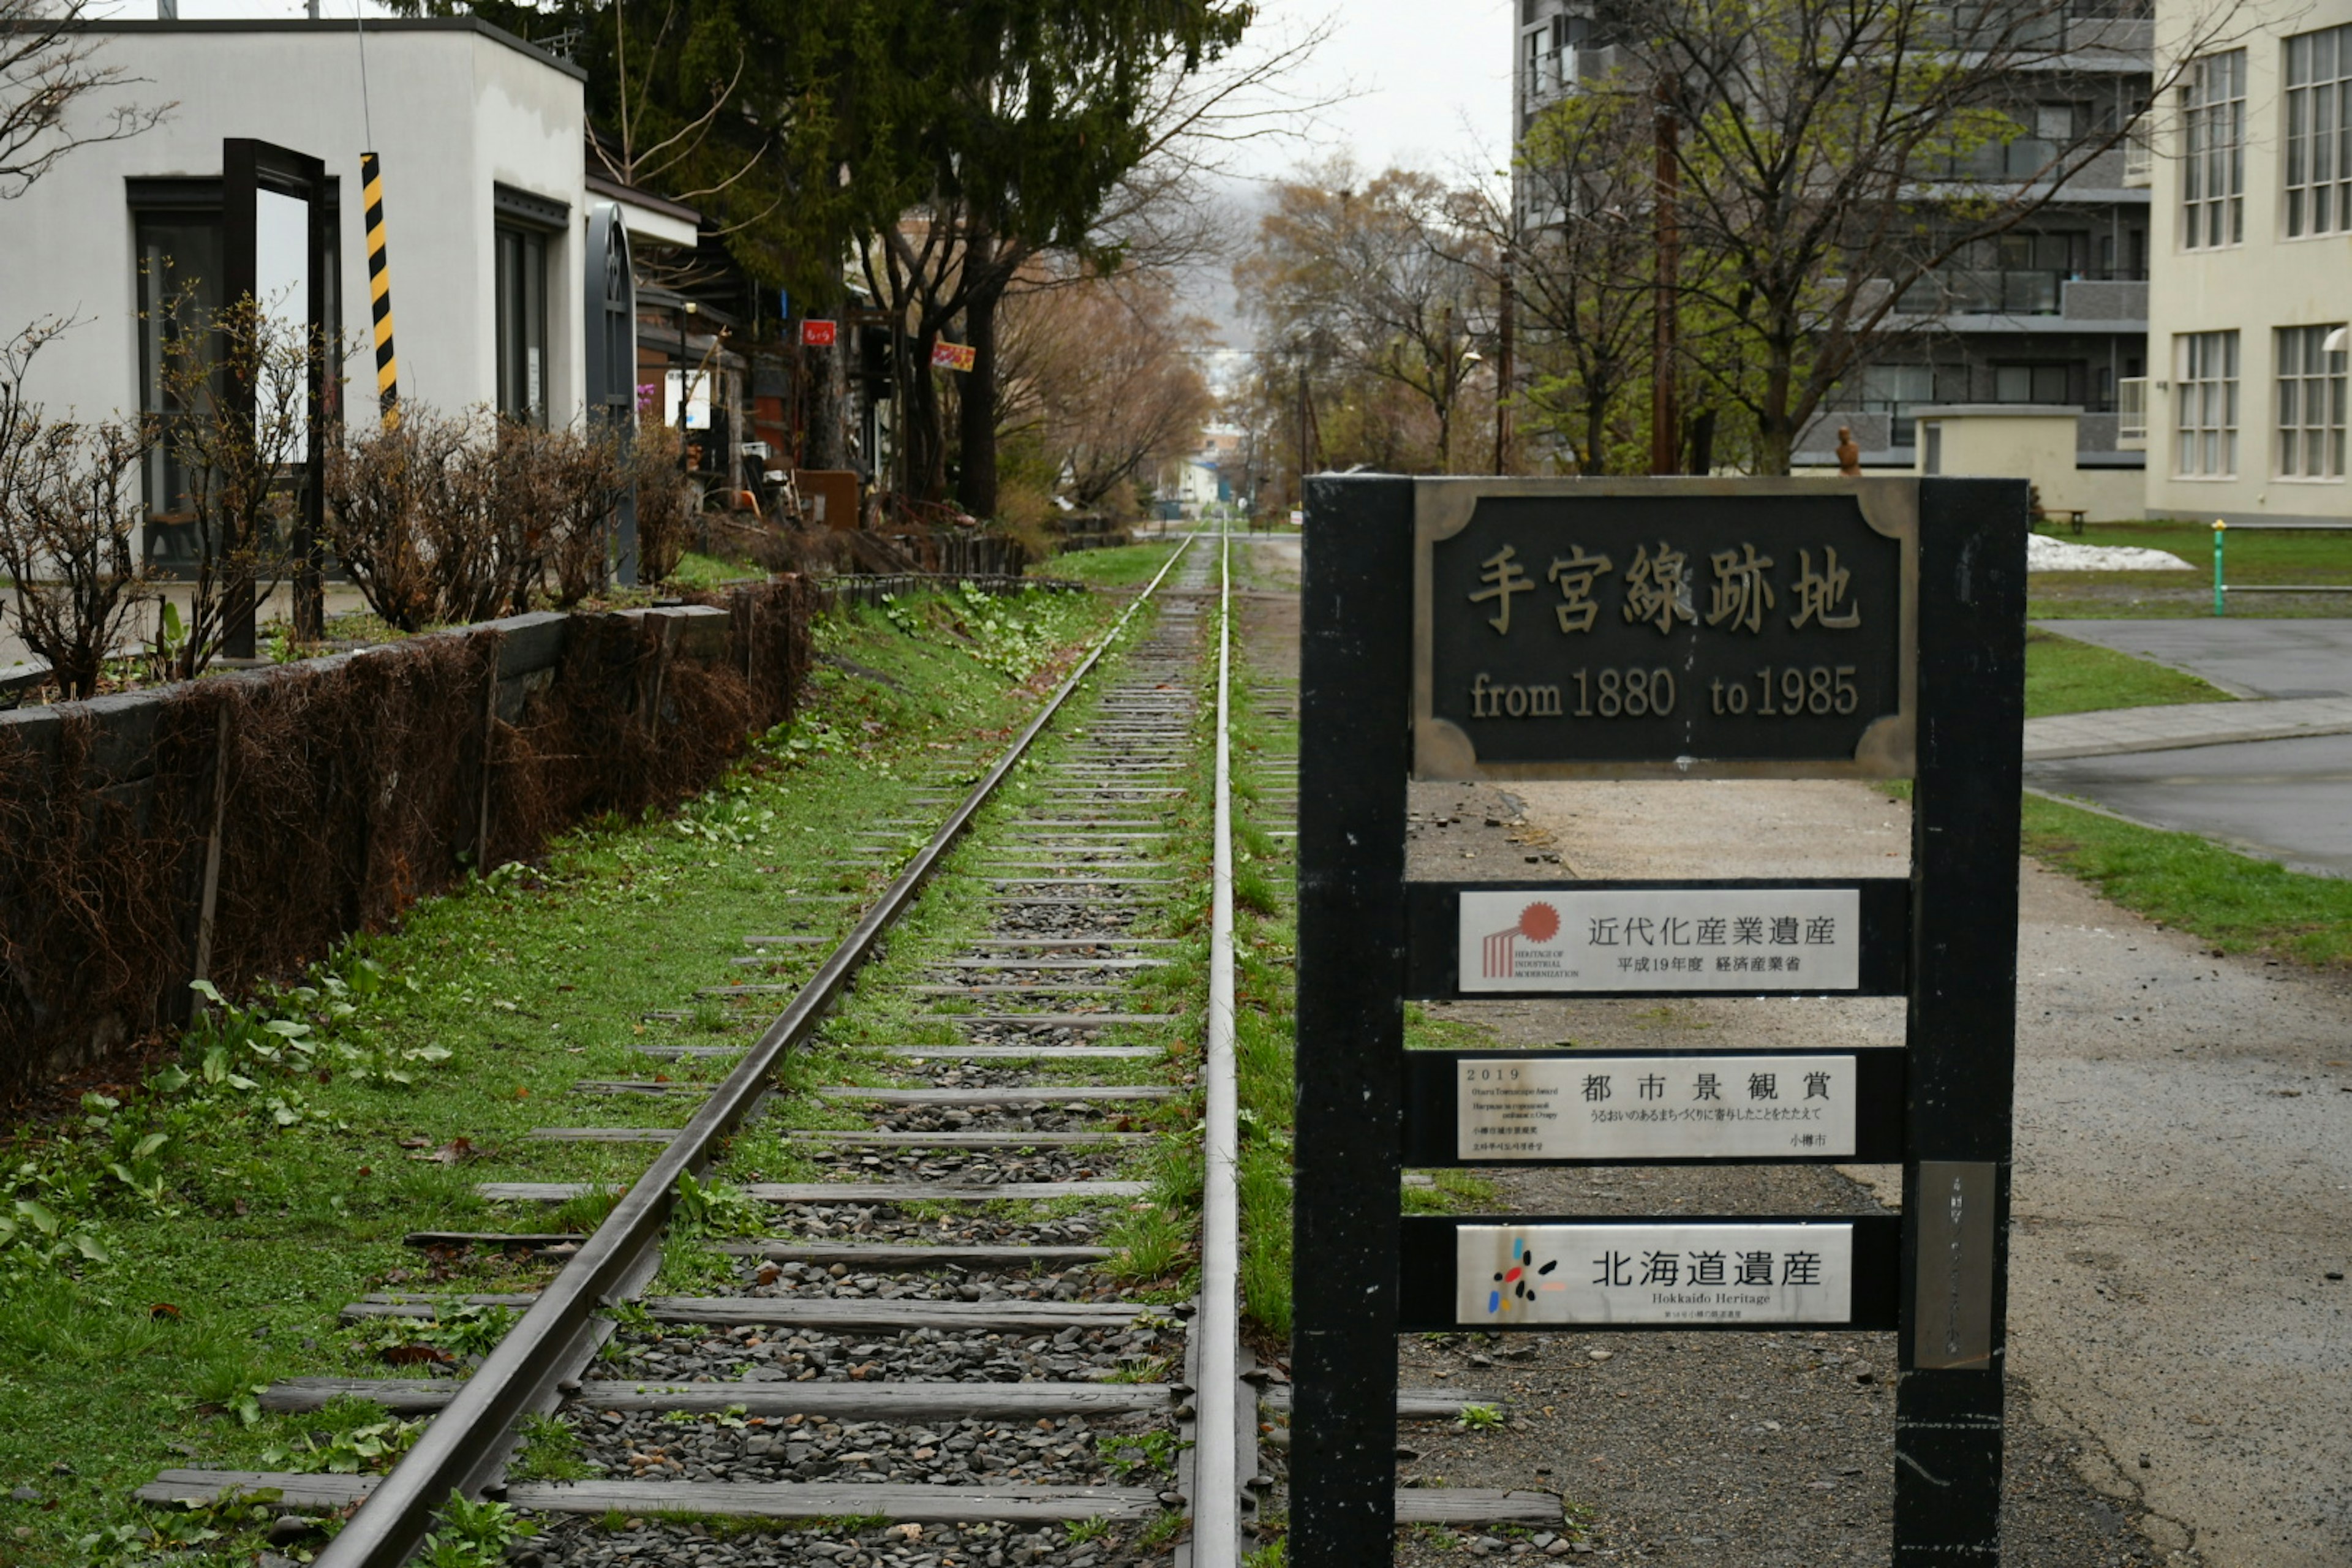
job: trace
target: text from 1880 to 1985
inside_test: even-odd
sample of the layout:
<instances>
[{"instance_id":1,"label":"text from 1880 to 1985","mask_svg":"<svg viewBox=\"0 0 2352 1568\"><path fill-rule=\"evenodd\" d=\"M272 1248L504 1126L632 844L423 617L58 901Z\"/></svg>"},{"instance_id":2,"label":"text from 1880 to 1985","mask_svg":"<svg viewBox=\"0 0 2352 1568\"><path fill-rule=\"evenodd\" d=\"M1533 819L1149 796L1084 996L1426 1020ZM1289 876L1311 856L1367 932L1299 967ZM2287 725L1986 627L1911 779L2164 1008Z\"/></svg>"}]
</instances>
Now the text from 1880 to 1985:
<instances>
[{"instance_id":1,"label":"text from 1880 to 1985","mask_svg":"<svg viewBox=\"0 0 2352 1568\"><path fill-rule=\"evenodd\" d=\"M1854 759L1873 726L1903 710L1906 585L1902 541L1874 525L1851 496L1776 496L1732 511L1665 497L1601 496L1567 509L1532 497L1486 496L1464 527L1430 545L1425 603L1429 625L1425 719L1452 728L1480 766L1674 757L1729 762Z\"/></svg>"}]
</instances>

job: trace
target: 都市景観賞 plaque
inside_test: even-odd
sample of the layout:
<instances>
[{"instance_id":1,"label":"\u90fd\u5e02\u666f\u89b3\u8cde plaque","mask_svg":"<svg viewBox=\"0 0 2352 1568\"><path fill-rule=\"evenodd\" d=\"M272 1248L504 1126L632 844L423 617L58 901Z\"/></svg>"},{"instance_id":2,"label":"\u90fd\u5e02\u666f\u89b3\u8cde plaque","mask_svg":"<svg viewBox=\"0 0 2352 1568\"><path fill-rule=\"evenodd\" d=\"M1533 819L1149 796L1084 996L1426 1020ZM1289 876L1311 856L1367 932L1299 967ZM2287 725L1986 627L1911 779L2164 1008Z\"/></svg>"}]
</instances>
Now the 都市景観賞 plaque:
<instances>
[{"instance_id":1,"label":"\u90fd\u5e02\u666f\u89b3\u8cde plaque","mask_svg":"<svg viewBox=\"0 0 2352 1568\"><path fill-rule=\"evenodd\" d=\"M1416 586L1416 772L1423 777L1527 777L1643 772L1759 775L1837 773L1892 776L1909 769L1916 491L1903 481L1793 482L1762 494L1650 493L1596 479L1591 494L1520 494L1507 489L1424 487Z\"/></svg>"},{"instance_id":2,"label":"\u90fd\u5e02\u666f\u89b3\u8cde plaque","mask_svg":"<svg viewBox=\"0 0 2352 1568\"><path fill-rule=\"evenodd\" d=\"M1539 1056L1465 1056L1457 1061L1456 1156L1466 1163L1519 1161L1822 1158L1853 1154L1860 1085L1855 1057L1849 1055L1720 1055L1654 1057Z\"/></svg>"}]
</instances>

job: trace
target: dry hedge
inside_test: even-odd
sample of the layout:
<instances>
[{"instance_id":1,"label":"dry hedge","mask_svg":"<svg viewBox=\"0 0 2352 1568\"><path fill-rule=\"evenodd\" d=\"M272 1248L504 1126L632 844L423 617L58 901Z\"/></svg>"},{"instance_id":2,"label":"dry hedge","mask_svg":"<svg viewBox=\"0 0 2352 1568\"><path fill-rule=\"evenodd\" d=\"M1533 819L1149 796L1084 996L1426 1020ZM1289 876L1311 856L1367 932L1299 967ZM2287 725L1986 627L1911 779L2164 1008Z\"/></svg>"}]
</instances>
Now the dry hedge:
<instances>
[{"instance_id":1,"label":"dry hedge","mask_svg":"<svg viewBox=\"0 0 2352 1568\"><path fill-rule=\"evenodd\" d=\"M554 668L499 677L503 632L484 626L415 638L369 653L51 709L46 726L0 724L0 1100L16 1100L45 1076L80 1067L184 1016L198 953L206 864L219 821L217 888L205 973L226 992L295 973L352 931L385 926L411 903L462 879L469 866L531 858L564 829L602 814L667 806L706 784L757 732L790 717L809 668L809 621L815 597L803 579L793 578L703 598L731 616L723 658L686 658L677 620L656 616L574 616Z\"/></svg>"}]
</instances>

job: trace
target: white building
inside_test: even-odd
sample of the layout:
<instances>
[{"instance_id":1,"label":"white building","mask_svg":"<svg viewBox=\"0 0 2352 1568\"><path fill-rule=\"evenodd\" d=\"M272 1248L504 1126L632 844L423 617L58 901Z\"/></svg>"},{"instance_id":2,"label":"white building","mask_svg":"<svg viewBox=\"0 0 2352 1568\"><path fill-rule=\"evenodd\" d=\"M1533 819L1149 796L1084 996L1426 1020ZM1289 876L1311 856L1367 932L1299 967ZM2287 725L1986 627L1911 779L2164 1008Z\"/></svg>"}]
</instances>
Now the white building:
<instances>
[{"instance_id":1,"label":"white building","mask_svg":"<svg viewBox=\"0 0 2352 1568\"><path fill-rule=\"evenodd\" d=\"M2244 521L2342 521L2352 517L2347 485L2345 323L2352 318L2352 0L2252 0L2229 15L2226 43L2191 60L2179 87L2154 110L2154 256L2146 411L2148 511L2154 516ZM2158 44L2165 60L2178 59L2217 13L2201 0L2159 0Z\"/></svg>"},{"instance_id":2,"label":"white building","mask_svg":"<svg viewBox=\"0 0 2352 1568\"><path fill-rule=\"evenodd\" d=\"M193 288L198 305L219 304L224 139L250 137L321 160L331 179L327 314L351 349L343 370L349 417L373 417L376 388L360 160L366 150L381 155L400 399L452 413L479 406L556 426L579 419L583 405L583 255L589 204L615 198L609 187L591 193L584 165L584 73L570 63L471 18L350 21L95 22L102 63L121 69L132 83L75 105L76 115L95 121L120 101L173 105L162 123L140 135L77 149L17 199L0 205L0 338L45 317L79 323L38 357L26 390L51 408L93 418L157 407L163 306L178 288ZM623 195L620 204L632 237L691 245L694 224ZM149 478L151 508L166 511L177 489L159 455Z\"/></svg>"}]
</instances>

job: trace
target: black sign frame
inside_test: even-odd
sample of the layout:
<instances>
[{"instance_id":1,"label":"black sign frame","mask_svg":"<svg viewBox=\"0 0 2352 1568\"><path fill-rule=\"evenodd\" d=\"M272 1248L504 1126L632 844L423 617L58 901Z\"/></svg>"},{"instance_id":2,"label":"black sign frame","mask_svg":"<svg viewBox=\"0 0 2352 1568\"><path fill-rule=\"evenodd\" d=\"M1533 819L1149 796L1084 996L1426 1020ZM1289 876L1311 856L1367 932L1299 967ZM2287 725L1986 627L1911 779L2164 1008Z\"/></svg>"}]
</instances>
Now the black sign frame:
<instances>
[{"instance_id":1,"label":"black sign frame","mask_svg":"<svg viewBox=\"0 0 2352 1568\"><path fill-rule=\"evenodd\" d=\"M1909 776L1914 782L1902 1136L1905 1194L1895 1286L1899 1331L1893 1561L1898 1565L1999 1561L2021 757L2027 487L2021 479L1511 481L1327 476L1307 481L1302 606L1295 1195L1291 1561L1300 1568L1355 1568L1393 1554L1396 1336L1403 1329L1407 1221L1399 1212L1408 1080L1402 1014L1415 927L1404 845L1408 778ZM1575 758L1492 767L1414 744L1425 699L1424 501L1468 512L1484 495L1560 503L1633 496L1738 509L1748 497L1908 495L1904 725L1859 755L1769 760Z\"/></svg>"}]
</instances>

